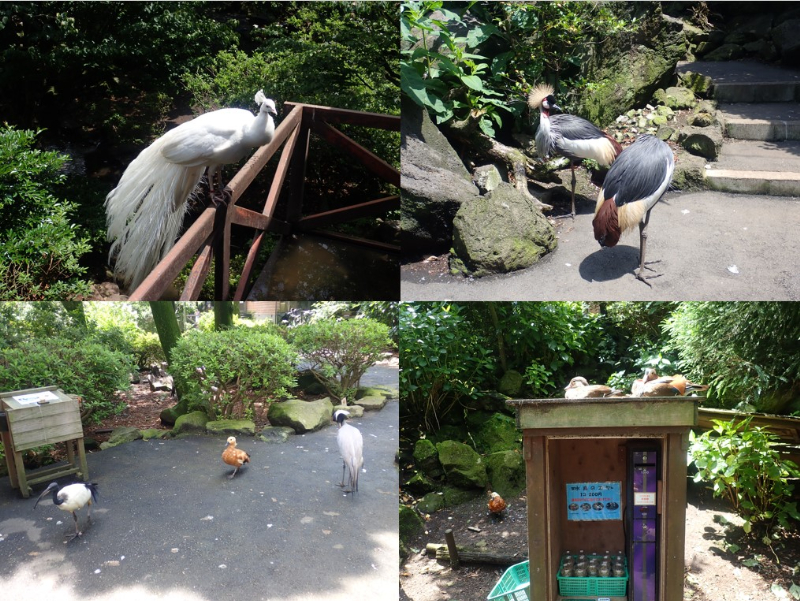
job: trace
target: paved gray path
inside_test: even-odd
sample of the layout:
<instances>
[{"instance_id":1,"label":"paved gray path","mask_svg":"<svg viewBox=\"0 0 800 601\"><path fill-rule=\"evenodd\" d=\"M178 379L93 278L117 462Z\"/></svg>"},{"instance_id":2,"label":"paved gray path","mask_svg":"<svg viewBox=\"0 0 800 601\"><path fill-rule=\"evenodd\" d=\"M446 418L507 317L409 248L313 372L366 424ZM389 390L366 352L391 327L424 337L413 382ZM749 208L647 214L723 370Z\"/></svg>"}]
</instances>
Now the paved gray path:
<instances>
[{"instance_id":1,"label":"paved gray path","mask_svg":"<svg viewBox=\"0 0 800 601\"><path fill-rule=\"evenodd\" d=\"M638 266L638 230L624 236L616 248L602 249L594 239L592 228L594 201L579 200L576 220L563 219L557 250L532 267L518 272L472 280L450 276L420 278L415 271L404 270L401 279L401 298L405 300L715 300L800 300L800 272L796 263L800 252L800 200L795 198L739 195L715 192L684 193L670 192L654 207L650 220L646 259L661 277L651 280L651 289L632 275Z\"/></svg>"},{"instance_id":2,"label":"paved gray path","mask_svg":"<svg viewBox=\"0 0 800 601\"><path fill-rule=\"evenodd\" d=\"M398 403L395 399L379 412L371 412L351 422L363 432L365 463L357 496L344 495L339 487L342 463L338 453L335 424L315 433L291 437L287 444L269 444L246 438L239 441L253 461L231 481L227 477L231 470L220 461L224 440L201 436L164 441L138 441L88 456L91 480L99 483L101 497L93 512L94 522L80 539L64 544L64 535L73 530L72 517L44 500L34 512L35 498L23 499L10 487L8 478L0 478L0 596L9 600L57 599L67 601L179 599L188 601L235 600L392 600L397 600L398 515L397 510L398 473L394 461L399 442ZM373 368L363 383L397 383L397 368ZM86 512L78 513L83 525Z\"/></svg>"}]
</instances>

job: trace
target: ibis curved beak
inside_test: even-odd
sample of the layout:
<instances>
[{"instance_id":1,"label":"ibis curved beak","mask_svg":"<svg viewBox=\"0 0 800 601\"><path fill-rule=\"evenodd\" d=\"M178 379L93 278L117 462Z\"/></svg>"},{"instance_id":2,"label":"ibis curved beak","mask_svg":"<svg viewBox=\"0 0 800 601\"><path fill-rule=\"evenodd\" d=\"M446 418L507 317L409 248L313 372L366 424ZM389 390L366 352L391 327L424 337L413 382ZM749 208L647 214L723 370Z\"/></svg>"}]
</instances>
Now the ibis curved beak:
<instances>
[{"instance_id":1,"label":"ibis curved beak","mask_svg":"<svg viewBox=\"0 0 800 601\"><path fill-rule=\"evenodd\" d=\"M51 491L58 486L54 483L49 484L46 489L44 489L37 499L36 504L35 502L34 509L35 509L38 504L39 501L47 494Z\"/></svg>"}]
</instances>

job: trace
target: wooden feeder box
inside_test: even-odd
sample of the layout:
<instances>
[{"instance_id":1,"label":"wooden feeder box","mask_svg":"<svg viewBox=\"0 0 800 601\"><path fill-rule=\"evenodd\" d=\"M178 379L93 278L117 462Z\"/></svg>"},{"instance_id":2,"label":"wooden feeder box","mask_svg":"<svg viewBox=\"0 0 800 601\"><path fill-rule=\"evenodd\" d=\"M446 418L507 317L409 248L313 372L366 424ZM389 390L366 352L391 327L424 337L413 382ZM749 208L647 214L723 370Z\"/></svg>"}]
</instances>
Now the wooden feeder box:
<instances>
[{"instance_id":1,"label":"wooden feeder box","mask_svg":"<svg viewBox=\"0 0 800 601\"><path fill-rule=\"evenodd\" d=\"M55 386L0 393L0 410L6 414L0 425L0 435L5 449L6 461L12 487L19 489L23 497L28 498L32 492L31 485L51 481L57 478L75 474L88 482L88 475L78 397L68 395ZM67 463L38 470L29 477L26 473L23 461L23 452L33 448L60 442L66 442Z\"/></svg>"},{"instance_id":2,"label":"wooden feeder box","mask_svg":"<svg viewBox=\"0 0 800 601\"><path fill-rule=\"evenodd\" d=\"M523 433L523 447L526 466L528 536L530 582L529 599L540 601L559 601L563 599L589 599L605 601L683 601L687 458L689 430L697 423L697 397L667 397L629 398L552 399L523 399L506 401L517 411L517 424ZM626 595L597 593L561 595L559 568L562 556L567 553L626 553L629 581L622 587ZM612 490L608 503L574 503L576 497L598 495L589 490ZM641 468L642 459L648 452L652 465ZM642 492L641 473L646 477L649 492ZM618 514L605 508L617 509Z\"/></svg>"}]
</instances>

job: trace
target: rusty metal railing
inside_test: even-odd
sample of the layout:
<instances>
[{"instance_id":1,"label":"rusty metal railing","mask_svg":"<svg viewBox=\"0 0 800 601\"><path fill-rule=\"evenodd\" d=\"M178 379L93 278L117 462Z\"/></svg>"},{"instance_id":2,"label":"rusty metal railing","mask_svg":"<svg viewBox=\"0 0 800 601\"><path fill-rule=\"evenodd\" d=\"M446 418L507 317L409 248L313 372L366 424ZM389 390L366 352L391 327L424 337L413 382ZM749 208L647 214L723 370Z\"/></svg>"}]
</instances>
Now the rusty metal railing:
<instances>
[{"instance_id":1,"label":"rusty metal railing","mask_svg":"<svg viewBox=\"0 0 800 601\"><path fill-rule=\"evenodd\" d=\"M399 195L394 195L312 215L302 216L304 180L311 132L347 153L383 180L400 188L400 174L397 169L332 126L343 123L396 131L400 131L400 117L288 102L283 107L289 112L278 126L271 142L259 149L228 183L232 198L228 205L209 206L130 296L130 300L159 300L186 264L198 255L179 299L196 300L211 270L212 260L215 256L215 300L240 300L244 298L265 233L289 234L295 231L309 232L386 251L399 252L399 247L321 230L319 228L360 218L380 215L400 207ZM237 202L259 172L283 146L275 174L261 212L237 206ZM236 291L230 296L230 267L231 225L243 226L255 230ZM285 221L273 216L284 185L288 185L291 199Z\"/></svg>"}]
</instances>

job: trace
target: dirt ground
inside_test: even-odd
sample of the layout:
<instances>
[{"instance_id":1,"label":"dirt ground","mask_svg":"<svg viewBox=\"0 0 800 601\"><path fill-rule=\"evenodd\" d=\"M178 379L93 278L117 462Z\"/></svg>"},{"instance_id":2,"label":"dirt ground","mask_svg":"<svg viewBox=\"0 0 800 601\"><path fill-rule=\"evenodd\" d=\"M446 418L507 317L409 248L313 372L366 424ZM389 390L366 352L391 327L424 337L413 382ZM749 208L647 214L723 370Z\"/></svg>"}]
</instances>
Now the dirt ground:
<instances>
[{"instance_id":1,"label":"dirt ground","mask_svg":"<svg viewBox=\"0 0 800 601\"><path fill-rule=\"evenodd\" d=\"M701 484L690 484L686 526L685 577L684 600L691 601L772 601L776 599L792 599L788 592L794 582L800 587L800 537L796 535L780 544L774 543L774 553L760 541L746 538L741 528L735 526L742 522L720 501L714 499ZM526 553L526 500L524 496L508 499L507 516L501 521L490 518L486 509L486 499L482 496L469 503L435 513L426 522L425 531L410 542L411 556L400 567L400 601L483 601L504 573L504 566L465 564L457 571L452 570L447 561L438 561L424 554L427 543L444 543L444 531L452 528L458 546L484 546L495 554L519 554L519 562L524 561ZM770 590L776 584L780 585L786 595Z\"/></svg>"}]
</instances>

